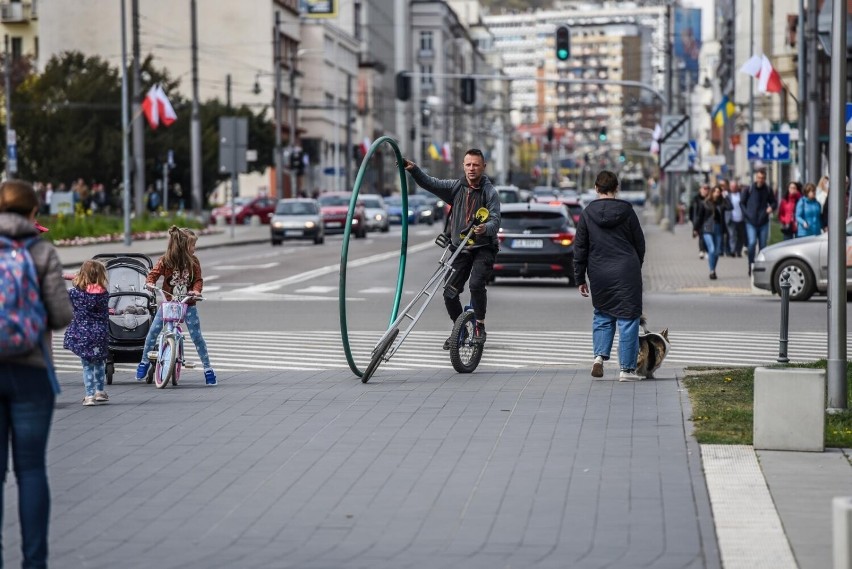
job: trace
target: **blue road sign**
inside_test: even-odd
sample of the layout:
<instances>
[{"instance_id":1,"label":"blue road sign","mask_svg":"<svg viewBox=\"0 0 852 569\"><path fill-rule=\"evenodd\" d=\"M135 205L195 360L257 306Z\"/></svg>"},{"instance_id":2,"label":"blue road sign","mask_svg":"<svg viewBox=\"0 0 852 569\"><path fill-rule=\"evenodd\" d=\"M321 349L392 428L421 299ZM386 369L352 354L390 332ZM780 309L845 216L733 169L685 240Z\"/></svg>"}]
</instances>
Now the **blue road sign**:
<instances>
[{"instance_id":1,"label":"blue road sign","mask_svg":"<svg viewBox=\"0 0 852 569\"><path fill-rule=\"evenodd\" d=\"M773 161L790 162L790 137L789 133L773 132L775 133L749 133L747 136L747 159L752 160Z\"/></svg>"},{"instance_id":2,"label":"blue road sign","mask_svg":"<svg viewBox=\"0 0 852 569\"><path fill-rule=\"evenodd\" d=\"M852 103L846 102L846 111L845 115L846 121L845 129L846 133L846 142L852 145Z\"/></svg>"}]
</instances>

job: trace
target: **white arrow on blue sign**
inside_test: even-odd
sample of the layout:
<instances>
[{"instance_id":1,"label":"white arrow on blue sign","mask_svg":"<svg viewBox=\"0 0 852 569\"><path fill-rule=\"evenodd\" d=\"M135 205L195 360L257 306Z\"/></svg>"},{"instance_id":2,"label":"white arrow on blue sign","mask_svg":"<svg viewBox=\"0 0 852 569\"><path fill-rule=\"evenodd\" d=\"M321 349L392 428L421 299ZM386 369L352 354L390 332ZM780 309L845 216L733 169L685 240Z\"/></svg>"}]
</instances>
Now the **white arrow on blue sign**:
<instances>
[{"instance_id":1,"label":"white arrow on blue sign","mask_svg":"<svg viewBox=\"0 0 852 569\"><path fill-rule=\"evenodd\" d=\"M747 160L775 161L790 162L790 138L789 133L749 133L747 136Z\"/></svg>"},{"instance_id":2,"label":"white arrow on blue sign","mask_svg":"<svg viewBox=\"0 0 852 569\"><path fill-rule=\"evenodd\" d=\"M846 111L845 115L846 121L846 128L845 126L846 134L846 142L852 145L852 103L846 102Z\"/></svg>"}]
</instances>

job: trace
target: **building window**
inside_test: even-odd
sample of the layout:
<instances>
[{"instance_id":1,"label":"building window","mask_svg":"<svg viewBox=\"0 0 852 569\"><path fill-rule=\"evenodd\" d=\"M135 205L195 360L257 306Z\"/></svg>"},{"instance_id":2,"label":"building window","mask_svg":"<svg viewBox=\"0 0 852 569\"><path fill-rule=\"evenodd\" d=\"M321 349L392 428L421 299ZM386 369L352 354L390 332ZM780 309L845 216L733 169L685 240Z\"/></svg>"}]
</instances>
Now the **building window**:
<instances>
[{"instance_id":1,"label":"building window","mask_svg":"<svg viewBox=\"0 0 852 569\"><path fill-rule=\"evenodd\" d=\"M433 84L433 69L432 65L420 65L420 82L422 86L426 86L431 87Z\"/></svg>"},{"instance_id":2,"label":"building window","mask_svg":"<svg viewBox=\"0 0 852 569\"><path fill-rule=\"evenodd\" d=\"M23 55L23 51L22 47L23 41L21 37L11 37L11 48L12 60L18 60Z\"/></svg>"},{"instance_id":3,"label":"building window","mask_svg":"<svg viewBox=\"0 0 852 569\"><path fill-rule=\"evenodd\" d=\"M354 37L359 40L363 39L362 36L362 26L361 22L362 14L362 7L360 2L355 2L353 8L354 6Z\"/></svg>"},{"instance_id":4,"label":"building window","mask_svg":"<svg viewBox=\"0 0 852 569\"><path fill-rule=\"evenodd\" d=\"M422 31L420 34L420 50L431 51L433 50L433 31Z\"/></svg>"}]
</instances>

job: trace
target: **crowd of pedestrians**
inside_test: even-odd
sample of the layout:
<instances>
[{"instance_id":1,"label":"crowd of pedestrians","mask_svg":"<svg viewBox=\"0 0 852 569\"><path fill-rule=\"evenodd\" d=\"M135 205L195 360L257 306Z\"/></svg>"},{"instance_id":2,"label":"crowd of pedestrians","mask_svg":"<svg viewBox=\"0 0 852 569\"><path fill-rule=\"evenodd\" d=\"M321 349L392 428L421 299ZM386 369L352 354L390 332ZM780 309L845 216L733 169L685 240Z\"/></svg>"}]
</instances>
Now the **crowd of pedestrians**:
<instances>
[{"instance_id":1,"label":"crowd of pedestrians","mask_svg":"<svg viewBox=\"0 0 852 569\"><path fill-rule=\"evenodd\" d=\"M716 268L720 256L742 257L744 250L747 256L747 270L750 277L756 253L767 246L771 217L776 214L783 240L818 235L827 230L829 180L828 176L822 176L818 183L808 183L790 182L780 197L767 182L765 170L756 170L752 183L742 188L737 181L721 180L713 187L706 183L701 185L689 205L688 216L693 229L693 237L698 239L699 259L707 258L710 279L717 279ZM847 208L848 204L848 181L847 177Z\"/></svg>"}]
</instances>

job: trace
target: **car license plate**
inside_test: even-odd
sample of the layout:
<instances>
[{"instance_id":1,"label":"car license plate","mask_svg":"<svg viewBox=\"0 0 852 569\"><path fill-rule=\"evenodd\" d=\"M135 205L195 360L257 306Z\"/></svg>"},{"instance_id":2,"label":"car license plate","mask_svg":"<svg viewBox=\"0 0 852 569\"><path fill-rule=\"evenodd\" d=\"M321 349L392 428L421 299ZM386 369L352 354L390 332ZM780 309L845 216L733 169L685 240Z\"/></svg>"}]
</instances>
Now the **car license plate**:
<instances>
[{"instance_id":1,"label":"car license plate","mask_svg":"<svg viewBox=\"0 0 852 569\"><path fill-rule=\"evenodd\" d=\"M514 239L512 243L512 248L526 248L530 249L537 248L539 249L543 247L543 239Z\"/></svg>"},{"instance_id":2,"label":"car license plate","mask_svg":"<svg viewBox=\"0 0 852 569\"><path fill-rule=\"evenodd\" d=\"M285 230L284 235L289 237L290 236L302 236L304 231L300 230Z\"/></svg>"},{"instance_id":3,"label":"car license plate","mask_svg":"<svg viewBox=\"0 0 852 569\"><path fill-rule=\"evenodd\" d=\"M332 228L342 227L342 222L333 221L327 223L327 227Z\"/></svg>"}]
</instances>

